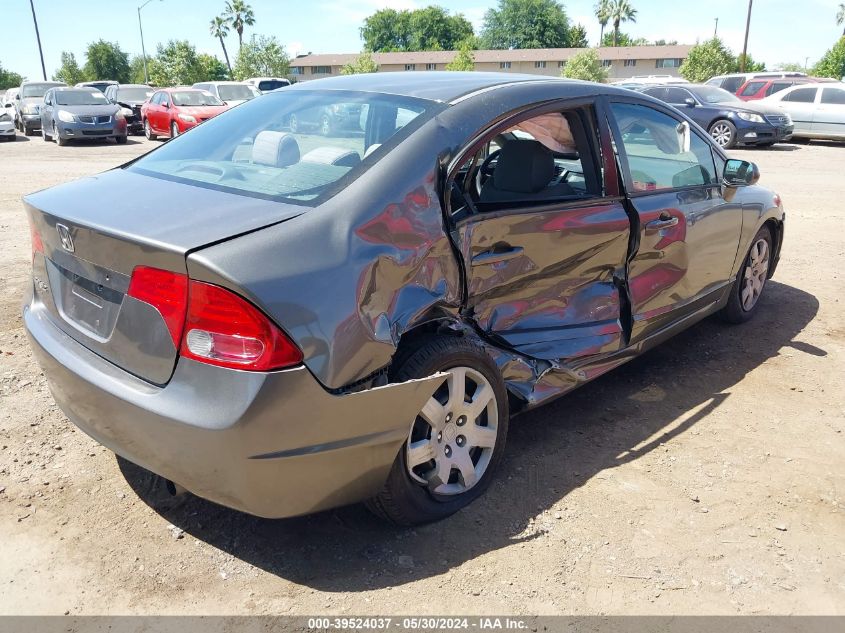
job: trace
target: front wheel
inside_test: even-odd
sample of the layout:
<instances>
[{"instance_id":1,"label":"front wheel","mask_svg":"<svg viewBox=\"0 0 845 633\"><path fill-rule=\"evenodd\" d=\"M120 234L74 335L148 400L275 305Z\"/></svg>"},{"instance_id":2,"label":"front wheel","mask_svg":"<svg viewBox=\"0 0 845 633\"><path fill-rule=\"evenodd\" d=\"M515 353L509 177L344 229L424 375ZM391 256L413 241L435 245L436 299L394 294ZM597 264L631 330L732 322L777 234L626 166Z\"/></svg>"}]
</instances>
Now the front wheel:
<instances>
[{"instance_id":1,"label":"front wheel","mask_svg":"<svg viewBox=\"0 0 845 633\"><path fill-rule=\"evenodd\" d=\"M754 237L742 267L731 289L731 294L727 305L718 313L725 321L736 324L745 322L752 318L758 307L760 298L766 284L773 251L773 240L772 235L768 227L762 227Z\"/></svg>"},{"instance_id":2,"label":"front wheel","mask_svg":"<svg viewBox=\"0 0 845 633\"><path fill-rule=\"evenodd\" d=\"M127 136L125 135L120 135L122 136L117 136L116 135L115 140L117 144L126 144L127 142Z\"/></svg>"},{"instance_id":3,"label":"front wheel","mask_svg":"<svg viewBox=\"0 0 845 633\"><path fill-rule=\"evenodd\" d=\"M179 134L179 129L177 124L174 120L173 122L171 122L170 130L170 134L171 138L176 138Z\"/></svg>"},{"instance_id":4,"label":"front wheel","mask_svg":"<svg viewBox=\"0 0 845 633\"><path fill-rule=\"evenodd\" d=\"M374 513L398 525L415 525L438 520L455 513L479 497L488 486L503 455L508 426L508 408L507 393L498 368L483 348L467 339L444 336L425 337L401 362L391 378L396 382L426 377L438 372L447 373L447 379L428 400L411 423L407 439L395 460L383 490L367 504Z\"/></svg>"},{"instance_id":5,"label":"front wheel","mask_svg":"<svg viewBox=\"0 0 845 633\"><path fill-rule=\"evenodd\" d=\"M62 147L67 145L69 141L61 136L54 123L53 128L53 135L55 139L58 146Z\"/></svg>"},{"instance_id":6,"label":"front wheel","mask_svg":"<svg viewBox=\"0 0 845 633\"><path fill-rule=\"evenodd\" d=\"M731 149L736 143L736 127L729 121L723 119L715 122L710 126L709 131L710 135L718 145L724 149Z\"/></svg>"}]
</instances>

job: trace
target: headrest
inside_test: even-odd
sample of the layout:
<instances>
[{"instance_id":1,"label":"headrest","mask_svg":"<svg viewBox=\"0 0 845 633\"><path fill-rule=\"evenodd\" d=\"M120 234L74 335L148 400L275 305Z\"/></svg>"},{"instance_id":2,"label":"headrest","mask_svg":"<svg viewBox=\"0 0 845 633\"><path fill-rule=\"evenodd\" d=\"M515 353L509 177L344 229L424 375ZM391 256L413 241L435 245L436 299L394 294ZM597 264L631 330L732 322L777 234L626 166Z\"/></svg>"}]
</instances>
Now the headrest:
<instances>
[{"instance_id":1,"label":"headrest","mask_svg":"<svg viewBox=\"0 0 845 633\"><path fill-rule=\"evenodd\" d=\"M287 167L300 161L300 153L298 143L292 135L284 132L266 130L258 133L253 144L252 153L252 163L279 167Z\"/></svg>"},{"instance_id":2,"label":"headrest","mask_svg":"<svg viewBox=\"0 0 845 633\"><path fill-rule=\"evenodd\" d=\"M360 163L361 159L358 153L352 150L336 147L320 147L310 151L301 158L302 162L316 163L340 166L353 167Z\"/></svg>"},{"instance_id":3,"label":"headrest","mask_svg":"<svg viewBox=\"0 0 845 633\"><path fill-rule=\"evenodd\" d=\"M493 182L496 189L521 193L536 193L548 186L554 176L555 170L554 157L551 151L536 140L528 139L509 140L501 150L494 173Z\"/></svg>"}]
</instances>

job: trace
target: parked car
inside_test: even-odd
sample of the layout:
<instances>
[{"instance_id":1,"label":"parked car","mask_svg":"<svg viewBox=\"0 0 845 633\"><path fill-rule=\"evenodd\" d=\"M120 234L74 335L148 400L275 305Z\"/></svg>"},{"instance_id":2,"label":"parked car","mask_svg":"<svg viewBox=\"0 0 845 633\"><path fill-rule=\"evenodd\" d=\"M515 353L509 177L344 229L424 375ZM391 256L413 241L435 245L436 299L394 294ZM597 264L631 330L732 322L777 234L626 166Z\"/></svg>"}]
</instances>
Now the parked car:
<instances>
[{"instance_id":1,"label":"parked car","mask_svg":"<svg viewBox=\"0 0 845 633\"><path fill-rule=\"evenodd\" d=\"M275 77L255 77L245 80L245 82L254 86L262 94L289 86L291 83L288 79Z\"/></svg>"},{"instance_id":2,"label":"parked car","mask_svg":"<svg viewBox=\"0 0 845 633\"><path fill-rule=\"evenodd\" d=\"M666 74L661 75L636 75L628 78L613 81L611 85L629 88L634 87L654 85L681 84L685 84L690 83L687 79Z\"/></svg>"},{"instance_id":3,"label":"parked car","mask_svg":"<svg viewBox=\"0 0 845 633\"><path fill-rule=\"evenodd\" d=\"M141 114L145 134L148 139L155 140L159 135L173 138L195 126L225 111L228 107L221 100L207 91L190 88L171 88L157 91L141 106Z\"/></svg>"},{"instance_id":4,"label":"parked car","mask_svg":"<svg viewBox=\"0 0 845 633\"><path fill-rule=\"evenodd\" d=\"M144 84L112 84L105 89L104 93L109 100L123 108L122 112L127 122L127 129L129 133L136 134L142 133L144 129L141 114L141 107L145 101L151 97L155 91L151 86Z\"/></svg>"},{"instance_id":5,"label":"parked car","mask_svg":"<svg viewBox=\"0 0 845 633\"><path fill-rule=\"evenodd\" d=\"M398 524L413 524L447 517L483 494L502 459L510 414L538 406L616 367L712 313L736 324L752 318L779 259L785 217L779 196L757 185L759 171L753 163L733 159L678 110L641 95L599 84L495 73L430 72L359 75L302 83L248 102L122 167L28 195L24 200L33 236L33 282L23 310L26 331L58 405L79 428L121 455L200 496L264 517L292 516L359 501ZM325 109L351 101L370 108L364 136L314 138L283 131L284 122L304 104Z\"/></svg>"},{"instance_id":6,"label":"parked car","mask_svg":"<svg viewBox=\"0 0 845 633\"><path fill-rule=\"evenodd\" d=\"M114 139L119 145L127 142L127 131L126 122L121 106L111 103L104 94L95 88L75 88L62 87L48 89L40 111L42 136L45 141L55 141L60 147L72 140Z\"/></svg>"},{"instance_id":7,"label":"parked car","mask_svg":"<svg viewBox=\"0 0 845 633\"><path fill-rule=\"evenodd\" d=\"M250 84L245 82L223 81L217 81L215 82L206 82L193 84L193 88L204 90L212 94L229 106L234 106L239 105L262 94Z\"/></svg>"},{"instance_id":8,"label":"parked car","mask_svg":"<svg viewBox=\"0 0 845 633\"><path fill-rule=\"evenodd\" d=\"M15 96L17 93L17 88L12 88L3 92L0 98L0 139L14 141L16 137L15 122Z\"/></svg>"},{"instance_id":9,"label":"parked car","mask_svg":"<svg viewBox=\"0 0 845 633\"><path fill-rule=\"evenodd\" d=\"M119 82L112 80L99 80L95 81L85 82L80 82L75 85L75 87L80 88L94 88L100 91L105 93L106 89L110 86L118 85Z\"/></svg>"},{"instance_id":10,"label":"parked car","mask_svg":"<svg viewBox=\"0 0 845 633\"><path fill-rule=\"evenodd\" d=\"M794 123L793 137L800 139L814 139L845 140L845 86L841 83L824 83L816 85L799 85L775 94L759 102L778 109L791 117Z\"/></svg>"},{"instance_id":11,"label":"parked car","mask_svg":"<svg viewBox=\"0 0 845 633\"><path fill-rule=\"evenodd\" d=\"M771 79L762 78L751 80L745 83L736 91L736 95L743 101L750 101L759 100L778 92L798 84L814 83L812 78L797 77L795 78Z\"/></svg>"},{"instance_id":12,"label":"parked car","mask_svg":"<svg viewBox=\"0 0 845 633\"><path fill-rule=\"evenodd\" d=\"M67 86L62 82L23 82L20 87L16 96L16 127L28 137L41 129L41 120L40 111L44 96L50 88Z\"/></svg>"},{"instance_id":13,"label":"parked car","mask_svg":"<svg viewBox=\"0 0 845 633\"><path fill-rule=\"evenodd\" d=\"M747 145L770 146L777 142L790 140L793 130L793 124L789 117L777 109L759 102L751 103L742 102L739 98L722 89L713 86L689 84L682 86L664 86L645 89L641 92L682 109L684 113L709 133L720 146L728 150L738 144Z\"/></svg>"},{"instance_id":14,"label":"parked car","mask_svg":"<svg viewBox=\"0 0 845 633\"><path fill-rule=\"evenodd\" d=\"M747 82L754 79L773 79L796 78L804 78L808 76L804 73L800 72L780 71L766 71L762 72L758 72L736 73L717 76L709 79L705 84L721 88L731 93L736 94L740 87Z\"/></svg>"}]
</instances>

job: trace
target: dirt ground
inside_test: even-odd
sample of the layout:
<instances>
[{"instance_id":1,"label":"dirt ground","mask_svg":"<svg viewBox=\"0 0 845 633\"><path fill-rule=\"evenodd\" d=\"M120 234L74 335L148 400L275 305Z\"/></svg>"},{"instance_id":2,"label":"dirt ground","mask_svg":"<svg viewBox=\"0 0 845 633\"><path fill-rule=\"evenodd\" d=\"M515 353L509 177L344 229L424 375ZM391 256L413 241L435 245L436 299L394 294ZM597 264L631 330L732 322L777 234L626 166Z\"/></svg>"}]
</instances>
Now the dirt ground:
<instances>
[{"instance_id":1,"label":"dirt ground","mask_svg":"<svg viewBox=\"0 0 845 633\"><path fill-rule=\"evenodd\" d=\"M845 260L845 145L814 144L732 152L760 164L763 184L780 192L788 213L784 254L754 322L734 328L709 319L654 351L549 406L514 420L500 477L481 501L447 521L413 530L387 528L358 507L292 520L261 520L194 498L167 498L158 481L115 456L75 429L55 407L26 342L20 315L21 297L30 278L30 241L21 195L118 165L155 145L136 137L124 146L109 144L60 147L20 136L15 144L0 144L0 545L0 614L136 614L140 613L279 614L845 614L845 279L842 265Z\"/></svg>"}]
</instances>

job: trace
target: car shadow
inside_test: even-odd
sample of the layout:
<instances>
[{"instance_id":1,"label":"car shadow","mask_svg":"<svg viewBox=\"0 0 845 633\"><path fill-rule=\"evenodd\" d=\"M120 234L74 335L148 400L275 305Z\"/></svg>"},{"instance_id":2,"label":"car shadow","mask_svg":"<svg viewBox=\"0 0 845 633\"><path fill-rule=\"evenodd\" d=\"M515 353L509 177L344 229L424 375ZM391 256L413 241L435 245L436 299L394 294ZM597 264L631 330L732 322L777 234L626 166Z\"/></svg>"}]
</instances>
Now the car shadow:
<instances>
[{"instance_id":1,"label":"car shadow","mask_svg":"<svg viewBox=\"0 0 845 633\"><path fill-rule=\"evenodd\" d=\"M737 149L766 152L786 152L799 151L803 149L800 145L785 143L779 143L769 146L751 145L742 147Z\"/></svg>"},{"instance_id":2,"label":"car shadow","mask_svg":"<svg viewBox=\"0 0 845 633\"><path fill-rule=\"evenodd\" d=\"M265 571L300 584L327 591L361 591L397 585L440 574L482 554L543 536L543 522L533 520L598 474L640 458L672 438L686 432L730 398L732 389L751 371L786 348L819 356L827 355L823 349L795 340L817 313L819 305L814 295L781 283L769 282L754 320L741 326L729 326L715 318L707 319L655 349L557 401L512 419L506 455L496 479L484 496L467 509L439 523L410 529L393 528L373 517L359 505L301 518L274 520L256 518L189 495L169 497L160 478L120 458L119 467L135 492L158 513L187 533ZM696 412L679 423L679 418L692 410Z\"/></svg>"}]
</instances>

